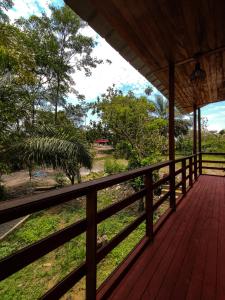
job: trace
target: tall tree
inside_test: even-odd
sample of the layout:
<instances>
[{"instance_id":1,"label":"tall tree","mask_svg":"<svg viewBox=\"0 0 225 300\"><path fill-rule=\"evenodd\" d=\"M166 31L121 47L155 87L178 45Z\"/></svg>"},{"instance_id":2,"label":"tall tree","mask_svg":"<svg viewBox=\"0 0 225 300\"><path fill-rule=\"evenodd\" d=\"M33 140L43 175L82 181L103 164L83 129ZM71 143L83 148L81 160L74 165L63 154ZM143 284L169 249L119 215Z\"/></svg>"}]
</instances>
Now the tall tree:
<instances>
[{"instance_id":1,"label":"tall tree","mask_svg":"<svg viewBox=\"0 0 225 300\"><path fill-rule=\"evenodd\" d=\"M95 43L92 38L85 36L81 34L81 29L86 25L69 7L65 6L58 8L50 6L51 13L49 17L46 13L42 13L42 17L32 16L27 20L23 19L18 20L18 25L28 34L33 44L34 49L36 49L35 54L38 68L35 72L42 76L42 79L47 80L44 84L40 80L40 87L47 88L47 93L41 95L41 99L44 98L54 106L55 118L55 123L57 123L57 119L59 106L65 106L67 97L70 92L74 93L78 99L83 97L74 87L74 82L72 76L75 72L83 70L87 76L91 76L91 69L96 67L96 66L103 61L92 56L92 51L95 45Z\"/></svg>"},{"instance_id":2,"label":"tall tree","mask_svg":"<svg viewBox=\"0 0 225 300\"><path fill-rule=\"evenodd\" d=\"M11 127L19 127L23 123L24 123L28 116L27 108L28 104L26 100L27 95L26 86L35 84L36 80L36 77L32 70L35 66L35 61L32 53L32 49L25 44L26 35L13 25L4 22L0 27L0 113L0 134Z\"/></svg>"},{"instance_id":3,"label":"tall tree","mask_svg":"<svg viewBox=\"0 0 225 300\"><path fill-rule=\"evenodd\" d=\"M161 152L162 146L164 143L164 139L160 134L160 128L167 121L163 120L158 121L156 118L152 117L152 113L154 110L153 104L145 97L137 97L131 92L124 96L121 92L115 90L114 88L110 88L105 95L100 98L95 105L95 111L98 112L103 124L117 137L117 141L129 143L132 149L132 153L136 154L139 160L148 156L152 153Z\"/></svg>"}]
</instances>

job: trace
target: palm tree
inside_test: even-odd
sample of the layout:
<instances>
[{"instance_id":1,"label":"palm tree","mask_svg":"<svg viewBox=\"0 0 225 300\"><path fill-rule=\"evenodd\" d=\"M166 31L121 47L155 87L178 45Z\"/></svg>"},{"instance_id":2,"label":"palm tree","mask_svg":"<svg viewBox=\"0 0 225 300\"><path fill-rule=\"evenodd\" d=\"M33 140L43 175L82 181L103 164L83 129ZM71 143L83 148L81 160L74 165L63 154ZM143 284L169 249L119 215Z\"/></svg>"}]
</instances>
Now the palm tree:
<instances>
[{"instance_id":1,"label":"palm tree","mask_svg":"<svg viewBox=\"0 0 225 300\"><path fill-rule=\"evenodd\" d=\"M168 101L160 95L156 95L155 97L155 101L151 100L150 101L154 106L155 111L154 112L157 116L162 118L165 119L168 117L168 113L169 109Z\"/></svg>"},{"instance_id":2,"label":"palm tree","mask_svg":"<svg viewBox=\"0 0 225 300\"><path fill-rule=\"evenodd\" d=\"M69 129L62 129L47 127L38 130L38 133L34 136L27 138L21 148L24 153L23 156L26 162L30 162L62 169L73 185L76 177L79 184L81 181L80 168L83 166L91 170L92 164L92 156L85 141L82 138L79 132L75 129L70 127Z\"/></svg>"}]
</instances>

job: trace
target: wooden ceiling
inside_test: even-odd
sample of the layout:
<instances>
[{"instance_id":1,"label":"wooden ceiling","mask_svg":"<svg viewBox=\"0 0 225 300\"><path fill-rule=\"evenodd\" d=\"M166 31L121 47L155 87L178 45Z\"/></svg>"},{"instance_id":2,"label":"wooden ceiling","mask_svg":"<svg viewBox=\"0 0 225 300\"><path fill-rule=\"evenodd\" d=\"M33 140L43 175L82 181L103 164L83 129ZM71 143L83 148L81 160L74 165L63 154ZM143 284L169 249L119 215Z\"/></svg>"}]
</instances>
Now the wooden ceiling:
<instances>
[{"instance_id":1,"label":"wooden ceiling","mask_svg":"<svg viewBox=\"0 0 225 300\"><path fill-rule=\"evenodd\" d=\"M168 61L173 61L175 65L175 84L176 88L175 99L177 107L184 112L193 112L193 103L200 107L210 103L225 100L225 0L103 0L66 0L67 4L83 19L92 27L145 77L168 98ZM199 60L202 68L206 73L206 80L198 86L190 82L190 75L194 69L196 61L194 56L201 53Z\"/></svg>"}]
</instances>

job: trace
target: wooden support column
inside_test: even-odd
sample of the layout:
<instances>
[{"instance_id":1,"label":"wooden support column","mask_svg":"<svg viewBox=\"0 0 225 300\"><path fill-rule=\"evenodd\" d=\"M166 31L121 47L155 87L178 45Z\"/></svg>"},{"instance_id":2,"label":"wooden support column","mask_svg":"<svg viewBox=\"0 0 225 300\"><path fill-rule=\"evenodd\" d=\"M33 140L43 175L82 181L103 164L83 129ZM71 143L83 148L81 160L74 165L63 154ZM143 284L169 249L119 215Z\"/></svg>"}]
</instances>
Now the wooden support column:
<instances>
[{"instance_id":1,"label":"wooden support column","mask_svg":"<svg viewBox=\"0 0 225 300\"><path fill-rule=\"evenodd\" d=\"M197 152L197 118L196 111L197 113L196 105L194 105L193 108L193 124L194 122L193 127L193 154L196 154ZM194 179L197 180L197 156L194 156Z\"/></svg>"},{"instance_id":2,"label":"wooden support column","mask_svg":"<svg viewBox=\"0 0 225 300\"><path fill-rule=\"evenodd\" d=\"M201 110L202 109L198 108L198 144L199 160L199 175L202 175L202 157L201 150L202 152L201 147Z\"/></svg>"},{"instance_id":3,"label":"wooden support column","mask_svg":"<svg viewBox=\"0 0 225 300\"><path fill-rule=\"evenodd\" d=\"M86 199L86 213L87 221L86 244L86 262L87 266L86 283L86 299L89 300L95 300L96 298L96 268L97 264L96 260L97 242L97 219L96 221L97 213L97 192L98 191L94 190L88 193Z\"/></svg>"},{"instance_id":4,"label":"wooden support column","mask_svg":"<svg viewBox=\"0 0 225 300\"><path fill-rule=\"evenodd\" d=\"M170 206L174 211L176 208L175 187L175 162L174 164L175 156L175 150L174 129L174 117L175 97L175 69L174 64L173 62L169 62L169 160L172 160L172 163L170 165Z\"/></svg>"}]
</instances>

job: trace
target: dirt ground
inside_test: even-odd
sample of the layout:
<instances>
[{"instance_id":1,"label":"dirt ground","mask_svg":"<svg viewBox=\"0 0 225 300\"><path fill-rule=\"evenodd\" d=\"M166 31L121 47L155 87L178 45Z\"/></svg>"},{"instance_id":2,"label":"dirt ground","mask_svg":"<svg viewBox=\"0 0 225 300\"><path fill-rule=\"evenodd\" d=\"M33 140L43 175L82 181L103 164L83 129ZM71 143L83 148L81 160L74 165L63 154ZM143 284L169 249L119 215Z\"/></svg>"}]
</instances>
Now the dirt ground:
<instances>
[{"instance_id":1,"label":"dirt ground","mask_svg":"<svg viewBox=\"0 0 225 300\"><path fill-rule=\"evenodd\" d=\"M50 168L36 168L32 173L32 177L30 181L30 179L28 170L23 170L11 173L12 174L3 175L2 177L4 185L9 192L13 196L11 197L17 196L13 194L21 195L24 194L24 190L26 190L26 194L30 194L35 187L51 187L56 185L55 176L58 172L63 173L59 170L54 170ZM94 156L95 156L92 169L90 170L85 168L81 168L81 176L86 176L91 172L98 173L104 171L104 164L105 158L113 156L109 153L113 150L112 146L106 145L107 146L95 145L93 148Z\"/></svg>"}]
</instances>

